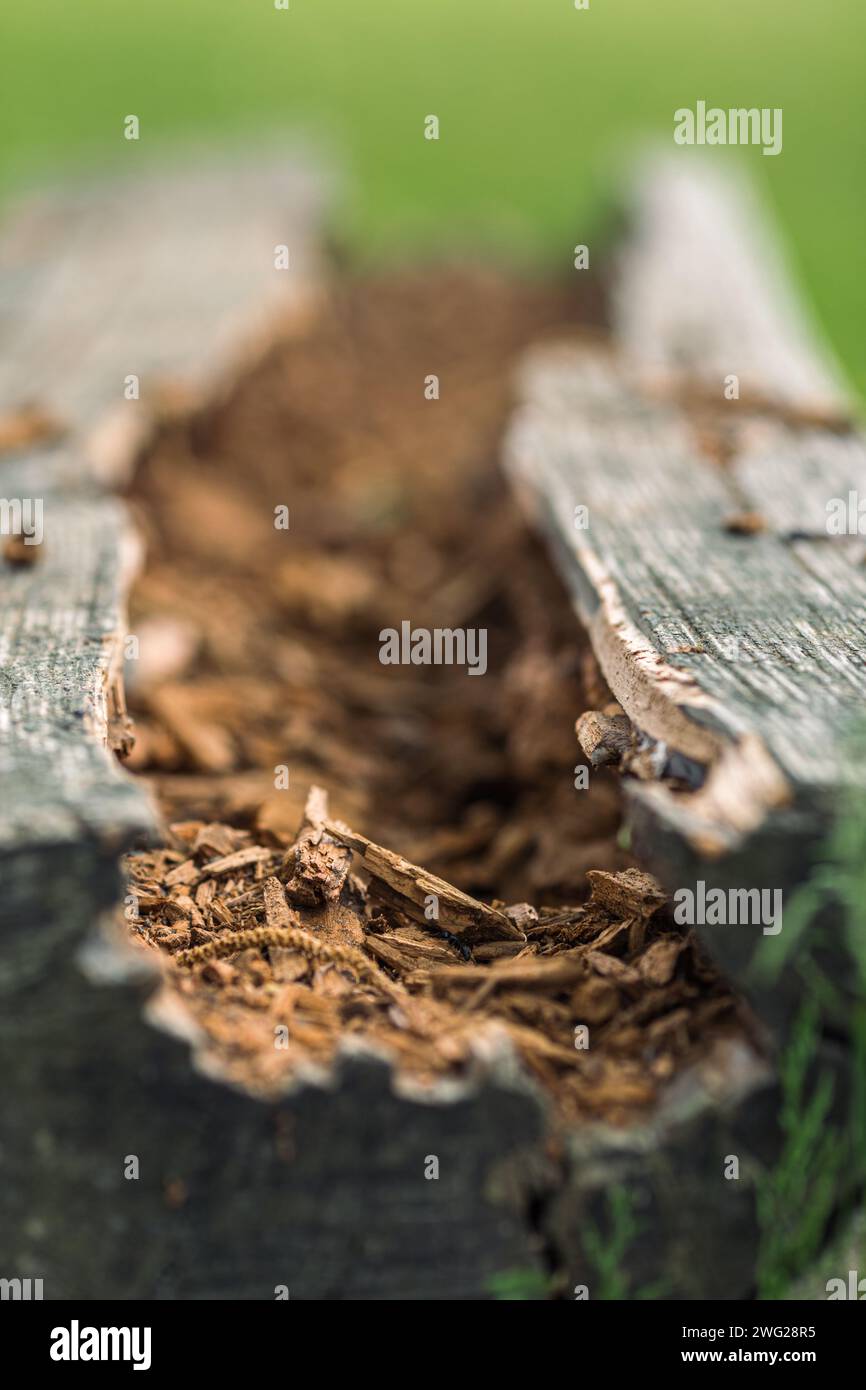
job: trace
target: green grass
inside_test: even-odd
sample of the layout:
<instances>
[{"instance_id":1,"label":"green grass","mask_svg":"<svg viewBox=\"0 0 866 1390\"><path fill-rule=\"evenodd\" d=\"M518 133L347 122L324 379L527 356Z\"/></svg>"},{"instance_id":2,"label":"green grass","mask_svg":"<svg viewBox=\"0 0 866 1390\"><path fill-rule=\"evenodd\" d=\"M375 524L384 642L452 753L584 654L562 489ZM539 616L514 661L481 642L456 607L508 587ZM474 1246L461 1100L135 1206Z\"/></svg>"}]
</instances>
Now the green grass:
<instances>
[{"instance_id":1,"label":"green grass","mask_svg":"<svg viewBox=\"0 0 866 1390\"><path fill-rule=\"evenodd\" d=\"M849 784L837 798L836 818L816 856L811 872L786 905L784 930L779 937L763 939L755 963L754 983L766 990L774 986L786 965L796 967L802 983L804 1005L780 1065L783 1094L781 1119L784 1141L777 1165L759 1181L758 1210L762 1238L757 1272L760 1297L781 1298L816 1256L840 1197L862 1203L866 1180L866 792L866 730L861 725L850 736L848 751ZM840 1028L849 1032L850 1089L848 1122L843 1127L827 1125L833 1089L829 1074L814 1076L822 1025L838 1035ZM820 953L829 947L838 969L847 946L846 992L819 965ZM821 910L832 905L836 923L821 923Z\"/></svg>"},{"instance_id":2,"label":"green grass","mask_svg":"<svg viewBox=\"0 0 866 1390\"><path fill-rule=\"evenodd\" d=\"M530 1268L515 1268L493 1275L489 1281L489 1288L493 1298L498 1301L526 1301L543 1300L549 1296L549 1281L546 1275L538 1270Z\"/></svg>"},{"instance_id":3,"label":"green grass","mask_svg":"<svg viewBox=\"0 0 866 1390\"><path fill-rule=\"evenodd\" d=\"M293 0L289 12L274 11L272 0L7 0L0 24L0 191L64 162L133 158L180 138L273 135L298 122L331 138L354 180L341 227L348 243L362 254L384 255L396 244L428 248L470 243L482 254L508 248L566 270L573 244L586 239L600 191L626 148L645 135L671 139L673 110L701 98L722 106L782 106L785 148L779 158L763 158L758 149L715 151L720 161L742 160L765 185L780 214L808 291L855 383L866 392L866 281L861 272L865 206L866 86L862 77L866 7L854 0L731 0L713 5L687 0L592 0L589 11L575 11L572 0ZM132 111L143 120L140 150L120 140L122 117ZM440 116L440 142L423 141L422 122L428 112Z\"/></svg>"},{"instance_id":4,"label":"green grass","mask_svg":"<svg viewBox=\"0 0 866 1390\"><path fill-rule=\"evenodd\" d=\"M833 1096L833 1080L828 1074L820 1076L807 1094L809 1074L818 1050L819 1011L813 1000L805 1003L780 1065L783 1100L780 1121L784 1141L776 1167L761 1176L757 1190L757 1211L761 1235L756 1274L758 1298L772 1300L783 1297L790 1284L817 1258L839 1195L839 1175L847 1154L843 1137L827 1124Z\"/></svg>"}]
</instances>

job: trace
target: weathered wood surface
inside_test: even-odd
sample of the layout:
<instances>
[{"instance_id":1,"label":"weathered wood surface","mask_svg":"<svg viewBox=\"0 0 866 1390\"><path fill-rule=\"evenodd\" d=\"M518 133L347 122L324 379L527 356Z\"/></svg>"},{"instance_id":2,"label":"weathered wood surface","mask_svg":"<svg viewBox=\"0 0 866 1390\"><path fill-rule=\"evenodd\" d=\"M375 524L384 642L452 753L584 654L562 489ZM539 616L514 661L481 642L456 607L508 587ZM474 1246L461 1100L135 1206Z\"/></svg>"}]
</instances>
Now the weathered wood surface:
<instances>
[{"instance_id":1,"label":"weathered wood surface","mask_svg":"<svg viewBox=\"0 0 866 1390\"><path fill-rule=\"evenodd\" d=\"M759 497L770 524L767 532L740 536L727 529L730 519L756 505L758 497L744 496L736 470L721 467L699 448L696 424L675 405L656 401L612 361L604 361L593 348L541 351L523 373L524 406L511 432L508 460L521 485L545 509L608 682L628 715L640 728L712 769L705 788L692 799L692 815L705 823L707 844L715 830L721 849L758 824L770 810L791 800L798 789L834 789L843 781L849 761L848 740L866 701L866 576L847 566L845 590L830 586L802 558L803 549L773 531L770 494ZM787 489L796 494L799 451L790 450ZM849 445L866 478L866 448L859 439ZM575 506L588 508L587 528L575 527ZM794 504L786 499L784 531Z\"/></svg>"},{"instance_id":2,"label":"weathered wood surface","mask_svg":"<svg viewBox=\"0 0 866 1390\"><path fill-rule=\"evenodd\" d=\"M796 307L766 226L735 187L689 162L661 161L641 185L614 298L615 352L561 345L533 353L523 373L520 404L507 443L507 463L521 496L551 542L611 689L637 727L705 768L703 786L685 796L665 782L626 782L635 844L672 887L708 886L791 889L806 872L848 785L864 783L864 762L851 756L866 702L866 583L859 541L827 533L827 503L854 490L866 496L866 442L847 422L848 407L826 353ZM723 965L745 983L761 927L745 925L704 929ZM762 1014L785 1027L803 995L801 982L760 996ZM839 936L829 953L842 992L855 983ZM739 399L725 399L726 377L739 376ZM587 528L575 527L575 507L588 508ZM737 518L753 513L745 535Z\"/></svg>"},{"instance_id":3,"label":"weathered wood surface","mask_svg":"<svg viewBox=\"0 0 866 1390\"><path fill-rule=\"evenodd\" d=\"M111 321L115 350L89 340L81 319L72 338L86 367L44 400L68 425L65 442L8 463L3 486L46 494L46 547L39 566L3 573L8 652L2 684L2 743L13 790L4 800L0 1052L3 1079L0 1267L5 1277L42 1277L47 1297L271 1298L285 1284L293 1298L489 1298L498 1276L552 1276L560 1293L578 1284L599 1287L586 1237L588 1219L604 1229L606 1191L621 1184L635 1197L640 1235L625 1257L630 1289L661 1281L664 1296L743 1297L750 1292L755 1248L755 1175L778 1153L778 1096L771 1070L749 1044L728 1047L676 1083L650 1122L621 1135L588 1125L555 1156L540 1098L505 1051L479 1058L476 1076L422 1099L396 1089L387 1065L348 1052L329 1081L309 1077L279 1103L265 1105L201 1073L194 1045L154 995L155 979L94 923L122 893L116 853L150 824L150 810L107 755L109 691L121 633L128 546L122 509L93 482L93 474L128 459L138 430L104 424L126 372L159 373L200 390L197 366L214 382L226 358L209 350L220 339L232 355L235 327L221 339L217 302L245 310L261 281L231 283L237 261L259 251L237 228L244 208L273 243L298 240L273 231L270 183L197 211L173 194L147 201L160 217L138 241L136 216L121 210L117 221L144 259L118 325L113 296L127 293L111 236L95 226L85 202L71 247L86 265L45 272L45 245L62 219L62 201L11 235L12 311L30 366L7 368L0 397L9 411L31 396L37 357L69 371L71 355L51 310L72 283L86 285L99 302L90 329ZM210 269L184 308L207 332L193 342L180 330L177 358L162 357L183 279L170 248L176 224L187 255L202 242ZM721 747L733 739L723 719L698 721L687 711L684 726ZM623 394L606 368L598 373L596 408L617 434L604 393ZM723 1183L722 1166L728 1152L743 1159L743 1181ZM630 398L629 441L648 409ZM140 1179L123 1177L129 1155L140 1158ZM439 1181L423 1176L430 1155L439 1158ZM115 267L103 282L91 251ZM674 675L676 693L691 676ZM592 575L583 590L592 608Z\"/></svg>"},{"instance_id":4,"label":"weathered wood surface","mask_svg":"<svg viewBox=\"0 0 866 1390\"><path fill-rule=\"evenodd\" d=\"M723 379L732 372L741 378L744 395L835 418L847 415L850 404L839 368L792 287L793 279L776 235L750 185L723 174L706 159L685 152L675 159L659 155L646 161L637 174L626 208L632 232L621 252L612 283L613 326L624 352L642 372L683 374L720 396Z\"/></svg>"},{"instance_id":5,"label":"weathered wood surface","mask_svg":"<svg viewBox=\"0 0 866 1390\"><path fill-rule=\"evenodd\" d=\"M614 1185L629 1192L640 1231L622 1264L632 1290L662 1280L663 1297L746 1297L750 1291L755 1247L755 1176L775 1152L778 1099L770 1070L748 1047L730 1045L680 1081L652 1122L623 1134L589 1125L552 1161L540 1100L506 1049L479 1058L477 1075L423 1099L396 1089L386 1063L348 1047L328 1085L310 1079L277 1103L263 1103L202 1074L190 1061L190 1039L157 998L141 1013L155 979L98 932L74 904L48 961L34 931L4 932L4 958L17 964L0 1009L4 1163L0 1197L0 1264L6 1277L43 1277L46 1298L274 1298L276 1286L287 1285L292 1299L486 1299L517 1276L536 1298L584 1284L598 1297L601 1275L584 1241L588 1219L605 1230L607 1190ZM742 1157L743 1181L725 1183L721 1176L726 1153ZM139 1179L123 1176L132 1155L139 1159ZM431 1155L439 1159L438 1180L424 1177Z\"/></svg>"},{"instance_id":6,"label":"weathered wood surface","mask_svg":"<svg viewBox=\"0 0 866 1390\"><path fill-rule=\"evenodd\" d=\"M206 1077L191 1064L189 1038L171 1036L146 1021L141 1011L155 981L98 941L79 951L93 925L75 903L66 914L67 933L48 960L27 965L37 945L32 930L3 945L19 962L14 994L0 1010L0 1061L3 1073L3 1182L0 1186L0 1264L6 1277L42 1277L45 1298L188 1298L275 1299L278 1286L287 1285L291 1299L474 1298L489 1292L486 1282L501 1270L540 1267L537 1244L514 1208L495 1198L513 1166L538 1142L542 1122L536 1102L503 1063L499 1080L434 1106L395 1095L387 1065L370 1056L347 1056L329 1085L307 1084L279 1104L265 1104ZM429 1155L439 1157L439 1181L424 1178ZM126 1179L130 1155L139 1159L139 1178Z\"/></svg>"},{"instance_id":7,"label":"weathered wood surface","mask_svg":"<svg viewBox=\"0 0 866 1390\"><path fill-rule=\"evenodd\" d=\"M72 878L60 873L58 853L61 846L76 847L86 838L98 843L108 862L135 837L149 832L154 818L143 789L123 774L109 746L115 720L123 722L122 692L117 679L125 590L135 550L120 503L90 491L60 493L37 486L44 505L45 551L35 565L15 570L0 565L0 892L0 918L19 916L35 925L44 920L53 893L89 895L90 885L75 875L74 861L63 861Z\"/></svg>"},{"instance_id":8,"label":"weathered wood surface","mask_svg":"<svg viewBox=\"0 0 866 1390\"><path fill-rule=\"evenodd\" d=\"M205 150L171 168L142 166L124 176L79 181L22 197L0 233L0 419L34 403L64 430L78 475L83 464L102 473L130 464L131 445L165 405L190 402L203 390L211 391L287 320L305 313L316 293L318 243L312 232L321 219L326 187L305 156L290 149L263 159L216 159ZM139 377L140 399L126 399L126 377ZM281 245L288 250L288 269L277 269L274 255ZM131 146L130 160L139 163L138 150Z\"/></svg>"},{"instance_id":9,"label":"weathered wood surface","mask_svg":"<svg viewBox=\"0 0 866 1390\"><path fill-rule=\"evenodd\" d=\"M315 226L322 209L322 185L297 158L278 158L257 167L199 161L175 170L33 193L12 211L0 231L0 421L10 421L29 403L61 427L59 441L23 443L0 458L0 495L6 500L28 499L43 506L44 544L33 548L34 563L16 568L0 561L0 872L4 912L43 917L49 892L57 892L60 862L75 872L74 860L57 859L56 850L93 836L105 849L109 879L117 852L154 825L154 814L142 784L125 776L109 750L114 724L122 723L122 648L125 596L136 563L137 545L121 504L101 490L100 479L126 469L167 401L191 403L205 390L216 390L230 368L307 306L316 289ZM130 374L140 377L140 400L124 400L124 379ZM290 246L290 270L275 270L274 247ZM72 877L59 895L88 894L88 883ZM48 857L39 869L39 847Z\"/></svg>"}]
</instances>

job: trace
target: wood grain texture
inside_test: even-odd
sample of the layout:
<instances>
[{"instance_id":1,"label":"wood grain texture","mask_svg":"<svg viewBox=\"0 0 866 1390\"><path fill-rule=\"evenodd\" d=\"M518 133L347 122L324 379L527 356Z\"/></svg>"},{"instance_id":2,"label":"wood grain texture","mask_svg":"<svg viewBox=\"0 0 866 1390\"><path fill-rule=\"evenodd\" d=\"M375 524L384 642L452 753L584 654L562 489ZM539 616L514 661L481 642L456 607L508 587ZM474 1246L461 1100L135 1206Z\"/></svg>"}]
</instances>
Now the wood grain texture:
<instances>
[{"instance_id":1,"label":"wood grain texture","mask_svg":"<svg viewBox=\"0 0 866 1390\"><path fill-rule=\"evenodd\" d=\"M828 527L834 512L828 505L838 500L847 506L850 491L866 499L866 442L861 434L853 432L839 435L815 428L796 429L780 420L758 418L740 428L730 468L745 505L760 513L774 533L793 542L802 539L831 543L836 559L845 558L856 568L862 564L866 534L866 516L863 535L856 531L850 538L832 534ZM847 581L857 589L857 575L847 575Z\"/></svg>"},{"instance_id":2,"label":"wood grain texture","mask_svg":"<svg viewBox=\"0 0 866 1390\"><path fill-rule=\"evenodd\" d=\"M557 560L614 695L638 727L706 767L702 787L684 796L663 782L625 781L633 846L672 890L696 885L781 889L788 896L808 872L850 784L863 785L863 761L851 752L862 733L866 693L866 585L861 538L827 534L827 502L866 487L866 443L848 419L846 397L830 357L797 305L772 233L751 199L692 160L651 164L631 200L634 219L614 279L614 350L575 344L535 350L524 366L517 409L505 448L508 471ZM751 969L761 927L701 927L722 967L751 993L761 1016L785 1036L802 1000L802 979L789 969L775 988L754 987ZM838 1026L847 1026L855 979L838 912L829 910L824 964L843 1000ZM740 377L740 399L724 398L726 374ZM586 529L575 525L575 507L588 508ZM738 520L746 513L758 523L744 534ZM807 933L796 953L813 949Z\"/></svg>"},{"instance_id":3,"label":"wood grain texture","mask_svg":"<svg viewBox=\"0 0 866 1390\"><path fill-rule=\"evenodd\" d=\"M661 154L646 160L637 171L626 206L632 233L623 247L613 282L613 327L625 353L643 370L685 374L721 394L724 378L731 373L740 376L743 399L766 397L780 404L835 416L848 414L851 402L839 368L792 287L794 282L777 234L750 185L721 170L718 162L685 152L675 159Z\"/></svg>"},{"instance_id":4,"label":"wood grain texture","mask_svg":"<svg viewBox=\"0 0 866 1390\"><path fill-rule=\"evenodd\" d=\"M131 143L127 159L135 170L108 180L82 180L31 195L17 204L0 235L0 417L34 401L65 428L78 462L103 473L129 465L130 446L169 399L185 403L217 385L287 319L304 313L314 296L318 270L316 229L322 215L326 185L304 156L291 148L263 159L221 158L202 150L172 167L150 168ZM140 400L125 399L125 380L130 374L140 378ZM275 269L276 246L288 248L289 269Z\"/></svg>"},{"instance_id":5,"label":"wood grain texture","mask_svg":"<svg viewBox=\"0 0 866 1390\"><path fill-rule=\"evenodd\" d=\"M35 465L29 482L44 502L44 552L33 566L19 569L0 567L0 775L5 790L0 809L0 849L9 856L15 849L96 835L112 850L132 831L146 829L150 819L142 788L125 775L107 746L113 681L119 656L117 641L124 628L124 597L136 550L120 503L94 492L56 492L40 486Z\"/></svg>"},{"instance_id":6,"label":"wood grain texture","mask_svg":"<svg viewBox=\"0 0 866 1390\"><path fill-rule=\"evenodd\" d=\"M276 1285L287 1284L292 1298L486 1298L500 1275L555 1273L561 1289L598 1279L586 1238L588 1219L603 1227L605 1193L613 1182L633 1189L640 1219L638 1246L626 1256L633 1290L660 1279L667 1296L745 1296L751 1284L756 1226L754 1175L778 1153L777 1098L771 1069L746 1045L680 1078L650 1122L619 1135L587 1125L553 1157L543 1105L506 1050L482 1059L466 1083L423 1096L398 1089L382 1060L346 1051L334 1076L306 1078L278 1103L264 1104L202 1073L197 1039L157 994L158 979L95 921L122 896L117 851L150 824L150 810L107 756L109 699L130 555L124 511L93 479L130 458L139 426L116 414L118 377L141 370L143 385L164 374L196 391L216 381L246 332L251 302L274 288L257 259L267 226L268 255L278 240L270 193L227 180L190 205L181 179L142 199L141 187L70 193L40 201L7 235L0 253L8 294L1 341L21 343L21 357L0 379L2 410L16 410L41 380L39 399L69 427L64 442L5 464L5 494L45 495L46 545L38 566L2 572L4 607L0 754L8 771L0 831L4 891L0 895L0 1073L4 1078L0 1220L3 1276L44 1278L46 1298L273 1298ZM608 564L617 528L639 539L646 506L673 544L683 506L673 481L692 487L696 532L681 549L694 570L728 495L710 469L695 477L688 433L674 407L645 400L635 385L595 359L580 370L593 379L574 432L572 375L540 373L538 389L560 397L536 421L531 400L511 451L513 469L538 504L542 476L552 535L595 638L605 625L598 618L619 595L572 538L568 468L592 461L594 510L616 505L601 558ZM614 658L637 662L632 704L648 720L673 718L695 753L719 760L746 746L750 687L719 671L717 686L703 691L700 666L671 660L685 627L655 540L651 566L617 551L624 573L654 585L614 632ZM648 466L673 469L666 510L646 495L622 496L634 449ZM784 771L764 744L751 770L765 796L774 795ZM729 1151L748 1156L744 1181L721 1185L721 1163ZM693 573L677 601L697 605L702 591ZM558 455L543 475L533 440ZM141 1160L140 1180L123 1177L129 1154ZM423 1177L429 1155L440 1159L439 1181ZM131 246L137 275L132 286L122 268ZM743 708L730 712L730 689L738 690Z\"/></svg>"},{"instance_id":7,"label":"wood grain texture","mask_svg":"<svg viewBox=\"0 0 866 1390\"><path fill-rule=\"evenodd\" d=\"M191 405L204 391L216 391L227 373L309 303L316 290L315 230L323 205L323 183L291 152L256 165L198 159L193 164L94 183L84 182L34 193L11 210L0 231L0 419L32 403L63 427L60 442L23 444L0 459L0 493L4 499L31 499L43 506L44 540L35 563L19 567L0 563L0 858L4 891L18 911L39 914L46 887L32 871L34 852L95 837L110 858L156 823L142 783L126 778L108 749L112 715L123 716L121 675L126 593L136 564L137 544L123 506L101 487L104 480L122 475L167 402ZM124 400L124 378L132 372L141 378L141 400ZM290 247L290 271L274 269L274 247L282 242ZM69 892L87 893L86 882L70 883Z\"/></svg>"},{"instance_id":8,"label":"wood grain texture","mask_svg":"<svg viewBox=\"0 0 866 1390\"><path fill-rule=\"evenodd\" d=\"M680 408L655 402L613 361L600 360L593 349L561 348L539 352L523 372L523 403L510 434L507 464L551 533L608 682L625 710L638 726L715 771L691 804L715 822L726 844L759 824L764 815L802 790L833 789L843 780L849 763L849 739L866 701L866 577L846 564L844 589L827 582L815 563L804 563L803 549L774 531L771 495L749 496L771 519L765 534L732 535L726 524L744 505L736 471L721 467L700 449L696 428ZM721 771L736 758L739 784L727 797ZM796 493L798 452L790 450L787 488ZM575 526L575 507L588 507L588 527Z\"/></svg>"}]
</instances>

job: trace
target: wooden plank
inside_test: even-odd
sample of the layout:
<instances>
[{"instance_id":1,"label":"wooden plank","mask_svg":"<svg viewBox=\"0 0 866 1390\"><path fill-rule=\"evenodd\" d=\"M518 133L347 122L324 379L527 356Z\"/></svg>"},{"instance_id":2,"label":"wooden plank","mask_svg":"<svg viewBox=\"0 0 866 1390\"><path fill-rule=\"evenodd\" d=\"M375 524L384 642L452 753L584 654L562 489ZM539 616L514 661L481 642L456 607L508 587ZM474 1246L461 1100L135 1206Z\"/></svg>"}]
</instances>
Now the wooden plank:
<instances>
[{"instance_id":1,"label":"wooden plank","mask_svg":"<svg viewBox=\"0 0 866 1390\"><path fill-rule=\"evenodd\" d=\"M157 977L108 931L96 933L77 899L65 907L66 931L46 961L43 931L4 931L4 961L16 961L14 984L0 971L0 1062L4 1077L4 1180L0 1187L0 1219L6 1252L4 1277L41 1277L46 1299L274 1299L277 1286L287 1285L292 1301L357 1299L476 1300L494 1297L499 1281L529 1280L534 1298L586 1283L595 1298L602 1279L585 1238L590 1214L603 1226L605 1189L613 1182L630 1190L637 1205L639 1239L623 1261L634 1288L663 1280L665 1297L747 1297L753 1276L755 1177L777 1148L775 1083L767 1064L749 1047L733 1043L684 1075L650 1122L622 1131L587 1124L567 1140L560 1160L552 1163L549 1124L535 1092L505 1045L481 1052L469 1075L422 1092L395 1086L389 1066L346 1040L333 1077L309 1075L278 1100L263 1102L205 1074L191 1058L189 1025L157 995L141 1011ZM719 1191L722 1158L731 1151L742 1156L743 1178ZM139 1158L139 1179L125 1178L129 1154ZM430 1155L439 1159L438 1180L424 1178Z\"/></svg>"},{"instance_id":2,"label":"wooden plank","mask_svg":"<svg viewBox=\"0 0 866 1390\"><path fill-rule=\"evenodd\" d=\"M0 459L0 493L4 503L40 506L45 541L22 552L30 564L0 563L0 764L4 790L0 815L0 869L7 914L38 920L47 914L47 894L79 895L96 909L117 885L117 852L155 827L155 812L142 784L125 776L109 748L123 719L122 672L126 593L135 568L138 547L123 505L103 489L102 482L123 476L166 404L191 406L311 304L316 294L316 226L323 209L323 184L297 156L281 156L249 165L203 159L170 170L39 191L13 207L0 232L0 423L12 421L27 403L63 427L60 440L22 439ZM98 873L82 848L79 865L66 850L90 839L102 847L104 874ZM124 400L126 375L140 376L141 399ZM290 271L275 269L276 245L289 244Z\"/></svg>"},{"instance_id":3,"label":"wooden plank","mask_svg":"<svg viewBox=\"0 0 866 1390\"><path fill-rule=\"evenodd\" d=\"M600 360L592 348L543 350L527 367L523 380L524 402L510 434L507 462L523 493L544 511L608 682L635 725L715 771L697 799L727 845L800 790L836 787L848 765L848 737L866 698L866 650L862 637L866 615L866 580L860 571L848 571L847 592L836 591L801 561L800 551L771 529L743 537L726 528L745 505L733 475L699 450L691 423L677 408L655 403L613 363ZM722 770L746 771L738 762L746 749L752 794L726 798ZM588 527L575 526L575 507L588 508Z\"/></svg>"},{"instance_id":4,"label":"wooden plank","mask_svg":"<svg viewBox=\"0 0 866 1390\"><path fill-rule=\"evenodd\" d=\"M835 419L850 413L850 395L838 366L792 286L793 279L776 233L751 187L709 160L687 154L676 159L660 154L642 163L625 204L631 233L620 254L612 283L613 327L626 355L643 371L685 375L720 395L725 377L732 373L740 377L743 394Z\"/></svg>"},{"instance_id":5,"label":"wooden plank","mask_svg":"<svg viewBox=\"0 0 866 1390\"><path fill-rule=\"evenodd\" d=\"M189 402L204 390L211 390L289 318L303 315L314 298L318 272L315 230L322 214L326 185L299 153L290 151L259 160L221 159L202 153L171 168L145 169L121 178L82 181L34 193L19 202L0 236L0 419L33 402L63 427L77 460L102 471L129 461L130 445L167 400ZM125 382L130 374L140 378L140 399L127 399ZM275 251L280 245L288 248L288 269L275 268Z\"/></svg>"},{"instance_id":6,"label":"wooden plank","mask_svg":"<svg viewBox=\"0 0 866 1390\"><path fill-rule=\"evenodd\" d=\"M4 1180L0 1187L0 1227L3 1231L4 1277L42 1277L45 1299L274 1299L285 1285L292 1300L374 1298L483 1299L497 1270L540 1269L539 1253L524 1215L507 1197L507 1174L540 1139L541 1111L502 1059L469 1084L422 1103L393 1089L389 1067L379 1058L347 1048L332 1078L309 1077L280 1100L266 1103L205 1075L191 1058L189 1026L154 999L142 1010L159 977L95 931L87 906L75 898L66 905L62 940L44 923L38 931L4 932L3 963L16 962L11 995L0 971L0 1063L4 1076L3 1137ZM439 1159L439 1181L424 1179L429 1154ZM129 1154L139 1159L137 1180L124 1176ZM54 948L47 961L42 937L47 933Z\"/></svg>"},{"instance_id":7,"label":"wooden plank","mask_svg":"<svg viewBox=\"0 0 866 1390\"><path fill-rule=\"evenodd\" d=\"M109 835L116 824L147 825L141 788L123 774L115 758L107 753L112 719L123 715L118 680L116 638L124 630L123 597L135 556L135 544L126 527L123 509L115 500L85 491L75 495L39 488L44 506L44 552L33 567L0 571L0 678L2 682L2 722L0 726L0 772L6 791L0 809L0 843L7 852L16 845L76 837L89 831Z\"/></svg>"},{"instance_id":8,"label":"wooden plank","mask_svg":"<svg viewBox=\"0 0 866 1390\"><path fill-rule=\"evenodd\" d=\"M108 927L94 931L96 914L121 896L117 850L151 823L149 810L109 758L110 706L131 552L124 511L92 481L106 460L130 460L133 434L123 423L121 447L103 451L94 444L115 396L104 375L118 363L105 345L91 348L82 307L75 337L87 368L45 401L69 427L63 444L15 459L5 472L6 495L45 496L45 551L34 566L1 572L8 600L0 720L12 791L3 806L4 893L0 894L0 1069L4 1073L2 1224L12 1256L3 1277L42 1277L47 1297L264 1297L284 1284L293 1298L484 1298L494 1292L497 1276L555 1274L560 1292L578 1281L597 1287L585 1230L612 1178L634 1188L640 1203L640 1247L628 1257L637 1284L662 1278L669 1296L745 1295L750 1287L755 1230L753 1174L779 1151L775 1082L757 1046L735 1045L679 1079L650 1121L623 1134L588 1125L566 1139L552 1134L535 1092L505 1046L481 1053L466 1080L421 1093L396 1086L387 1065L347 1043L334 1077L308 1076L277 1102L264 1103L203 1074L197 1039L156 988L158 980ZM24 243L47 246L62 217L57 210L42 238L19 230L12 300L32 370L40 353L62 371L72 369L51 304L79 282L99 297L102 277L88 258L117 252L96 226L74 239L82 278L69 263L59 281L44 279L39 255L24 256ZM152 300L138 288L111 333L154 372L176 373L198 390L197 367L207 361L207 383L219 376L224 357L207 355L212 336L177 336L177 357L162 358L165 293L181 294L176 259L140 249L154 287ZM683 458L687 440L675 410L649 402L594 362L595 388L586 405L625 455L660 413L660 456ZM671 665L671 687L662 682L661 705L677 706L697 752L726 750L740 738L721 697L685 700L698 686L694 676ZM213 329L234 260L222 228L240 243L237 223L213 206L205 225L200 205L176 242L188 253L203 225L219 270L183 310ZM744 1155L744 1175L719 1218L719 1161L729 1151ZM588 616L604 607L593 570L572 569ZM175 200L166 195L140 210L165 210L154 243L171 248ZM700 515L716 515L718 479L707 472L699 490ZM9 372L5 408L18 408L31 376ZM650 662L634 695L641 706L662 665ZM118 212L114 226L135 239L137 221ZM114 304L104 297L89 326L96 332ZM424 1179L429 1154L440 1159L440 1181ZM127 1155L140 1159L140 1181L126 1181ZM33 330L27 327L31 292L40 299ZM237 300L245 323L249 285ZM139 326L125 338L126 311ZM122 294L122 277L105 277Z\"/></svg>"},{"instance_id":9,"label":"wooden plank","mask_svg":"<svg viewBox=\"0 0 866 1390\"><path fill-rule=\"evenodd\" d=\"M614 345L609 355L594 345L559 345L532 353L521 376L519 404L506 445L506 467L557 558L612 692L637 728L700 766L704 783L686 795L666 782L626 781L634 844L670 886L764 886L789 892L804 875L840 801L840 788L864 781L864 768L850 757L866 698L866 585L860 540L827 534L827 501L866 484L866 443L853 427L830 355L806 326L765 223L740 191L693 164L661 161L638 184L632 233L622 254L613 296ZM724 967L745 984L759 932L703 927ZM802 984L788 976L784 987L759 997L763 1016L786 1029L801 1000ZM835 934L831 968L850 1003L853 977L841 939ZM723 381L730 371L740 375L741 398L726 400Z\"/></svg>"}]
</instances>

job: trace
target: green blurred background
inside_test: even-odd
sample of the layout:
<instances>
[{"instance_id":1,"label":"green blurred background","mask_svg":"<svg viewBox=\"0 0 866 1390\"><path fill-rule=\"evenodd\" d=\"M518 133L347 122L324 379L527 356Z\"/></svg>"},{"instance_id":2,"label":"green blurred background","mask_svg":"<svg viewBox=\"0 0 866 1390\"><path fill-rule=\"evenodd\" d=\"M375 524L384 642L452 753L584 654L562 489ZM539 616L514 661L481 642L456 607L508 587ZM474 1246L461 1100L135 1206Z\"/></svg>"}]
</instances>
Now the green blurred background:
<instances>
[{"instance_id":1,"label":"green blurred background","mask_svg":"<svg viewBox=\"0 0 866 1390\"><path fill-rule=\"evenodd\" d=\"M272 0L4 0L0 29L0 194L64 165L142 157L186 137L259 139L298 124L328 141L352 178L337 231L360 257L469 244L482 255L508 249L552 269L570 267L572 245L587 238L606 185L634 141L652 134L671 141L674 109L704 99L709 105L784 108L784 150L778 158L763 157L759 148L714 150L716 159L744 163L774 201L808 292L855 384L866 395L866 282L863 251L866 204L866 3L858 0L590 0L589 10L575 10L573 0L290 0L289 11L276 11ZM142 119L140 145L122 140L122 120L130 112ZM434 112L442 122L439 142L423 140L423 118Z\"/></svg>"}]
</instances>

